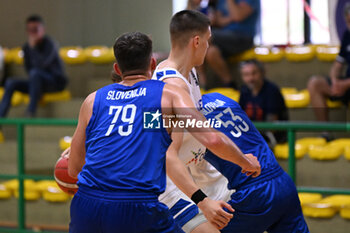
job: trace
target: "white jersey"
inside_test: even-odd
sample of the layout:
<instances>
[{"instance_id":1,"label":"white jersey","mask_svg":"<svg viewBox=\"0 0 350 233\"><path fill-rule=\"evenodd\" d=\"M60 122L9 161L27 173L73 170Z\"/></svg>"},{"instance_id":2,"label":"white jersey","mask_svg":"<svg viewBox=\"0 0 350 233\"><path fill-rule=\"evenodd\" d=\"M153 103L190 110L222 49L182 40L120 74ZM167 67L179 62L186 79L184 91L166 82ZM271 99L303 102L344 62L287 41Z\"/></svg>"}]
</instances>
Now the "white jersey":
<instances>
[{"instance_id":1,"label":"white jersey","mask_svg":"<svg viewBox=\"0 0 350 233\"><path fill-rule=\"evenodd\" d=\"M185 131L182 144L179 151L179 157L188 168L195 182L211 199L228 201L233 191L228 190L227 185L227 179L203 158L205 153L206 148L189 133ZM189 80L176 70L172 68L164 68L160 69L157 67L153 74L152 79L162 81L168 78L180 78L185 82L189 89L190 95L198 111L202 109L202 100L196 71L193 67L189 75ZM165 192L159 196L159 200L164 203L170 208L180 199L190 200L186 195L181 192L169 178L167 178L167 184Z\"/></svg>"}]
</instances>

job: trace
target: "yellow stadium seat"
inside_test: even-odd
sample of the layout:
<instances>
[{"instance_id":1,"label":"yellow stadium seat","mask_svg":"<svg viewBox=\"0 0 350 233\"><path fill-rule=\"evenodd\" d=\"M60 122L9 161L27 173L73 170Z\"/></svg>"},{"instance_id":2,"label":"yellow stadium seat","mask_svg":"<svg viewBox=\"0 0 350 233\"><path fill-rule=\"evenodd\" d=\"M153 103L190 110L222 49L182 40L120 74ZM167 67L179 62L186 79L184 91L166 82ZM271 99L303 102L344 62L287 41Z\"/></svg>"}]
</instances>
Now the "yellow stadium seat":
<instances>
[{"instance_id":1,"label":"yellow stadium seat","mask_svg":"<svg viewBox=\"0 0 350 233\"><path fill-rule=\"evenodd\" d=\"M340 212L340 216L345 219L350 220L350 205L343 205L345 206L341 207Z\"/></svg>"},{"instance_id":2,"label":"yellow stadium seat","mask_svg":"<svg viewBox=\"0 0 350 233\"><path fill-rule=\"evenodd\" d=\"M86 55L88 60L93 63L98 64L102 64L111 63L115 61L114 52L112 48L109 48L105 46L90 46L86 48L85 47L84 51Z\"/></svg>"},{"instance_id":3,"label":"yellow stadium seat","mask_svg":"<svg viewBox=\"0 0 350 233\"><path fill-rule=\"evenodd\" d=\"M318 46L316 50L316 54L317 58L321 61L327 62L331 62L335 60L339 52L340 48L339 46L329 46L325 45L323 46Z\"/></svg>"},{"instance_id":4,"label":"yellow stadium seat","mask_svg":"<svg viewBox=\"0 0 350 233\"><path fill-rule=\"evenodd\" d=\"M13 94L12 98L11 99L11 105L14 106L18 106L22 104L24 99L23 98L23 94L21 92L15 91Z\"/></svg>"},{"instance_id":5,"label":"yellow stadium seat","mask_svg":"<svg viewBox=\"0 0 350 233\"><path fill-rule=\"evenodd\" d=\"M233 56L229 58L229 62L235 63L247 60L254 59L255 57L255 53L254 48L251 49L246 51L240 54Z\"/></svg>"},{"instance_id":6,"label":"yellow stadium seat","mask_svg":"<svg viewBox=\"0 0 350 233\"><path fill-rule=\"evenodd\" d=\"M69 200L70 197L71 196L65 193L60 189L55 181L46 180L42 180L44 181L37 182L37 189L41 191L43 199L49 202L65 202Z\"/></svg>"},{"instance_id":7,"label":"yellow stadium seat","mask_svg":"<svg viewBox=\"0 0 350 233\"><path fill-rule=\"evenodd\" d=\"M11 196L11 191L7 189L5 185L1 184L0 185L0 199L9 199Z\"/></svg>"},{"instance_id":8,"label":"yellow stadium seat","mask_svg":"<svg viewBox=\"0 0 350 233\"><path fill-rule=\"evenodd\" d=\"M350 195L331 195L321 200L320 203L329 204L338 209L345 205L350 205Z\"/></svg>"},{"instance_id":9,"label":"yellow stadium seat","mask_svg":"<svg viewBox=\"0 0 350 233\"><path fill-rule=\"evenodd\" d=\"M306 204L314 203L318 202L322 199L322 195L318 193L298 193L298 194L300 201L300 202L302 206Z\"/></svg>"},{"instance_id":10,"label":"yellow stadium seat","mask_svg":"<svg viewBox=\"0 0 350 233\"><path fill-rule=\"evenodd\" d=\"M305 89L297 93L289 93L289 94L285 92L284 95L282 92L285 102L286 106L289 108L302 108L308 106L310 102L310 97L309 92Z\"/></svg>"},{"instance_id":11,"label":"yellow stadium seat","mask_svg":"<svg viewBox=\"0 0 350 233\"><path fill-rule=\"evenodd\" d=\"M4 56L4 60L5 64L11 64L9 63L13 62L13 58L12 54L10 50L6 48L3 49Z\"/></svg>"},{"instance_id":12,"label":"yellow stadium seat","mask_svg":"<svg viewBox=\"0 0 350 233\"><path fill-rule=\"evenodd\" d=\"M283 96L285 95L292 94L297 94L298 92L298 90L296 88L292 87L282 87L280 90Z\"/></svg>"},{"instance_id":13,"label":"yellow stadium seat","mask_svg":"<svg viewBox=\"0 0 350 233\"><path fill-rule=\"evenodd\" d=\"M279 61L283 58L284 52L284 51L276 47L268 48L270 47L256 47L254 51L255 51L255 55L256 59L262 62L275 62Z\"/></svg>"},{"instance_id":14,"label":"yellow stadium seat","mask_svg":"<svg viewBox=\"0 0 350 233\"><path fill-rule=\"evenodd\" d=\"M344 153L344 157L348 160L350 160L350 146L346 146L345 149Z\"/></svg>"},{"instance_id":15,"label":"yellow stadium seat","mask_svg":"<svg viewBox=\"0 0 350 233\"><path fill-rule=\"evenodd\" d=\"M11 105L13 106L17 106L23 103L23 94L21 92L15 91L11 99ZM5 91L4 88L0 87L0 100L1 100Z\"/></svg>"},{"instance_id":16,"label":"yellow stadium seat","mask_svg":"<svg viewBox=\"0 0 350 233\"><path fill-rule=\"evenodd\" d=\"M214 88L209 90L205 93L212 93L216 92L221 94L232 99L236 101L240 100L239 99L240 94L239 91L237 91L231 88Z\"/></svg>"},{"instance_id":17,"label":"yellow stadium seat","mask_svg":"<svg viewBox=\"0 0 350 233\"><path fill-rule=\"evenodd\" d=\"M317 218L331 218L336 214L338 210L330 204L318 203L307 203L309 204L304 204L302 208L303 214L308 217Z\"/></svg>"},{"instance_id":18,"label":"yellow stadium seat","mask_svg":"<svg viewBox=\"0 0 350 233\"><path fill-rule=\"evenodd\" d=\"M4 186L11 191L14 191L19 188L18 187L19 183L17 179L14 179L7 181L3 183ZM32 190L36 189L35 183L34 180L29 179L25 179L27 180L24 180L24 184L25 188L30 189L34 189Z\"/></svg>"},{"instance_id":19,"label":"yellow stadium seat","mask_svg":"<svg viewBox=\"0 0 350 233\"><path fill-rule=\"evenodd\" d=\"M287 60L293 62L303 62L308 61L313 59L315 55L315 48L311 46L294 46L290 47L287 47L285 50L285 55Z\"/></svg>"},{"instance_id":20,"label":"yellow stadium seat","mask_svg":"<svg viewBox=\"0 0 350 233\"><path fill-rule=\"evenodd\" d=\"M17 47L10 50L10 51L12 59L13 62L19 65L22 65L23 63L23 59L24 55L22 50L21 47Z\"/></svg>"},{"instance_id":21,"label":"yellow stadium seat","mask_svg":"<svg viewBox=\"0 0 350 233\"><path fill-rule=\"evenodd\" d=\"M69 47L64 47L60 48L59 53L63 61L67 64L81 64L87 61L87 57L82 48L77 46L67 46Z\"/></svg>"},{"instance_id":22,"label":"yellow stadium seat","mask_svg":"<svg viewBox=\"0 0 350 233\"><path fill-rule=\"evenodd\" d=\"M3 143L5 140L5 138L1 130L0 133L0 143Z\"/></svg>"},{"instance_id":23,"label":"yellow stadium seat","mask_svg":"<svg viewBox=\"0 0 350 233\"><path fill-rule=\"evenodd\" d=\"M70 147L71 143L72 137L68 136L64 136L66 137L61 138L59 142L59 145L61 150L65 150Z\"/></svg>"},{"instance_id":24,"label":"yellow stadium seat","mask_svg":"<svg viewBox=\"0 0 350 233\"><path fill-rule=\"evenodd\" d=\"M289 153L288 148L289 148L287 143L282 143L284 144L277 144L274 148L274 153L276 157L282 159L286 159L289 157ZM295 157L298 159L300 159L304 157L307 152L307 146L299 144L296 144L295 147Z\"/></svg>"},{"instance_id":25,"label":"yellow stadium seat","mask_svg":"<svg viewBox=\"0 0 350 233\"><path fill-rule=\"evenodd\" d=\"M329 99L327 99L327 106L330 108L338 108L342 106L344 104L340 101L332 101Z\"/></svg>"},{"instance_id":26,"label":"yellow stadium seat","mask_svg":"<svg viewBox=\"0 0 350 233\"><path fill-rule=\"evenodd\" d=\"M40 197L40 192L37 190L35 182L32 180L25 180L24 183L24 198L31 201L38 200ZM3 184L5 187L13 192L15 197L18 198L19 194L18 187L18 180L11 180L4 183Z\"/></svg>"},{"instance_id":27,"label":"yellow stadium seat","mask_svg":"<svg viewBox=\"0 0 350 233\"><path fill-rule=\"evenodd\" d=\"M44 106L45 105L52 102L67 101L71 100L71 94L69 90L62 90L64 91L46 93L43 95L40 101L40 105ZM23 94L23 103L24 103L28 104L30 99L28 94Z\"/></svg>"},{"instance_id":28,"label":"yellow stadium seat","mask_svg":"<svg viewBox=\"0 0 350 233\"><path fill-rule=\"evenodd\" d=\"M326 145L327 142L325 138L317 137L305 137L307 138L303 138L296 140L296 144L300 144L306 146L308 150L312 147L315 146L322 146Z\"/></svg>"},{"instance_id":29,"label":"yellow stadium seat","mask_svg":"<svg viewBox=\"0 0 350 233\"><path fill-rule=\"evenodd\" d=\"M317 160L335 160L339 158L343 151L343 149L337 146L333 146L329 144L324 145L326 146L313 146L309 148L309 154L310 158Z\"/></svg>"},{"instance_id":30,"label":"yellow stadium seat","mask_svg":"<svg viewBox=\"0 0 350 233\"><path fill-rule=\"evenodd\" d=\"M350 138L338 138L340 139L336 139L328 143L331 146L337 147L341 149L341 153L344 153L346 147L350 146Z\"/></svg>"}]
</instances>

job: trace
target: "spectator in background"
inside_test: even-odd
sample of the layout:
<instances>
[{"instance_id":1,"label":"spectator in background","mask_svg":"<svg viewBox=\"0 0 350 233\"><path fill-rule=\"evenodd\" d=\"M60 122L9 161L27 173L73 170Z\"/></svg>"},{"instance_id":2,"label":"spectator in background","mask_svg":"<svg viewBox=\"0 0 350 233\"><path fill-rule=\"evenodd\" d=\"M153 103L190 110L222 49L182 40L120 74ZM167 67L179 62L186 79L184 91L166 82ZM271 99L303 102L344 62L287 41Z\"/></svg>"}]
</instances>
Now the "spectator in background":
<instances>
[{"instance_id":1,"label":"spectator in background","mask_svg":"<svg viewBox=\"0 0 350 233\"><path fill-rule=\"evenodd\" d=\"M262 63L254 59L246 61L240 63L240 71L244 84L241 89L239 103L242 108L247 114L250 119L254 121L278 121L288 120L288 114L284 99L277 85L266 79L265 69ZM286 142L286 132L272 132L268 131L266 132L262 132L262 134L271 147L278 143Z\"/></svg>"},{"instance_id":2,"label":"spectator in background","mask_svg":"<svg viewBox=\"0 0 350 233\"><path fill-rule=\"evenodd\" d=\"M217 0L188 0L187 9L190 10L197 10L208 16L211 21L211 23L214 19L214 13Z\"/></svg>"},{"instance_id":3,"label":"spectator in background","mask_svg":"<svg viewBox=\"0 0 350 233\"><path fill-rule=\"evenodd\" d=\"M24 45L22 49L24 54L24 65L29 77L28 80L21 80L10 78L5 81L5 92L2 100L0 104L0 117L5 117L9 109L12 96L15 90L25 93L29 93L30 98L30 102L25 114L28 117L34 117L36 112L37 106L43 93L48 92L60 91L64 89L67 83L67 79L64 73L63 64L58 53L58 49L52 39L45 34L45 30L44 23L41 17L37 15L32 15L26 19L26 28L28 40Z\"/></svg>"},{"instance_id":4,"label":"spectator in background","mask_svg":"<svg viewBox=\"0 0 350 233\"><path fill-rule=\"evenodd\" d=\"M326 102L328 98L334 101L341 101L345 104L348 104L350 100L350 3L345 5L344 12L345 20L347 25L347 29L344 33L341 42L341 46L339 54L333 64L330 71L329 77L325 77L318 75L312 76L308 83L308 89L310 93L311 100L311 104L314 110L316 117L318 121L328 121L328 111L327 102ZM331 140L332 138L326 131L321 135L328 140ZM345 66L347 66L345 77L343 76L342 72Z\"/></svg>"},{"instance_id":5,"label":"spectator in background","mask_svg":"<svg viewBox=\"0 0 350 233\"><path fill-rule=\"evenodd\" d=\"M207 51L206 62L209 66L220 78L224 86L231 87L237 87L233 80L232 80L228 65L226 63L225 58L241 53L253 47L253 40L257 30L260 12L260 0L218 0L216 7L215 18L213 24L214 27L212 31L212 43ZM206 80L204 72L200 72L202 85L206 85Z\"/></svg>"}]
</instances>

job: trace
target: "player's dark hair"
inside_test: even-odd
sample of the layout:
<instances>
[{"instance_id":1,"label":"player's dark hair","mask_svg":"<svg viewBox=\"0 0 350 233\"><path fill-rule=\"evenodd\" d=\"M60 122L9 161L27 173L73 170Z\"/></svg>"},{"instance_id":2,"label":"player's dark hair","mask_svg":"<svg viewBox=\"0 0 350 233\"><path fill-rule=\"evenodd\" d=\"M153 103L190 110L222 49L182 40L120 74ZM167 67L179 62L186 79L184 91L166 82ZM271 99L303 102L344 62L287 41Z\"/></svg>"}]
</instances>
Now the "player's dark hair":
<instances>
[{"instance_id":1,"label":"player's dark hair","mask_svg":"<svg viewBox=\"0 0 350 233\"><path fill-rule=\"evenodd\" d=\"M181 46L181 47L186 46L191 37L195 36L197 34L203 34L208 31L208 26L210 26L210 21L208 17L202 13L198 11L188 10L184 10L175 14L172 18L170 24L170 34L172 43Z\"/></svg>"},{"instance_id":2,"label":"player's dark hair","mask_svg":"<svg viewBox=\"0 0 350 233\"><path fill-rule=\"evenodd\" d=\"M150 64L152 53L152 40L146 35L142 33L138 32L134 32L130 33L126 33L117 38L113 48L115 57L118 65L122 73L126 72L135 71L146 71Z\"/></svg>"},{"instance_id":3,"label":"player's dark hair","mask_svg":"<svg viewBox=\"0 0 350 233\"><path fill-rule=\"evenodd\" d=\"M32 15L28 16L26 20L26 24L34 22L38 22L39 23L44 24L44 22L41 16L39 15L33 14L35 15Z\"/></svg>"},{"instance_id":4,"label":"player's dark hair","mask_svg":"<svg viewBox=\"0 0 350 233\"><path fill-rule=\"evenodd\" d=\"M240 69L241 69L246 65L255 65L259 70L264 77L265 75L265 68L263 64L259 61L255 59L251 59L243 61L240 64Z\"/></svg>"}]
</instances>

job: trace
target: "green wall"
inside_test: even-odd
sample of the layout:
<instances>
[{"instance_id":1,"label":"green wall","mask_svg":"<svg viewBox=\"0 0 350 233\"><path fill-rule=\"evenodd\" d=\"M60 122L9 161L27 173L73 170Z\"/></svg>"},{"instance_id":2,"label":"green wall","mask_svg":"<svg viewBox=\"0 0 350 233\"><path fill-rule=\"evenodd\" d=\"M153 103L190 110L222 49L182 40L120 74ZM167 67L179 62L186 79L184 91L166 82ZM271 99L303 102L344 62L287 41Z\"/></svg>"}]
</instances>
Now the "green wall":
<instances>
[{"instance_id":1,"label":"green wall","mask_svg":"<svg viewBox=\"0 0 350 233\"><path fill-rule=\"evenodd\" d=\"M168 51L170 47L168 27L172 13L172 0L0 0L0 45L11 48L20 45L26 40L24 28L25 26L24 22L27 16L33 13L39 14L43 16L46 24L48 34L58 41L61 46L74 45L86 46L91 45L106 45L111 46L117 36L125 32L136 31L140 31L152 36L154 43L154 51Z\"/></svg>"}]
</instances>

